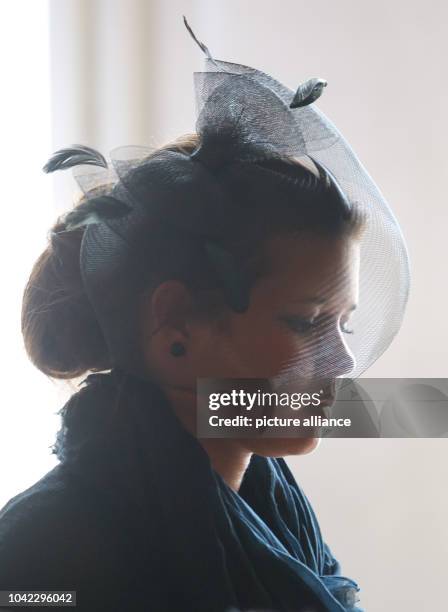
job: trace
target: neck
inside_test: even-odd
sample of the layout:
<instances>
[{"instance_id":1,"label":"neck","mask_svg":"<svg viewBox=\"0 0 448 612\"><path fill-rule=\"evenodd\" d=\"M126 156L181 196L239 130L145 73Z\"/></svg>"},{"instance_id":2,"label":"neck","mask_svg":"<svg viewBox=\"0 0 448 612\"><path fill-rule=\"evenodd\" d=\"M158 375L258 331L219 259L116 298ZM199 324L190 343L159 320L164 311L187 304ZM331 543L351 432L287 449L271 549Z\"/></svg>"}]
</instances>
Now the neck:
<instances>
[{"instance_id":1,"label":"neck","mask_svg":"<svg viewBox=\"0 0 448 612\"><path fill-rule=\"evenodd\" d=\"M197 439L201 444L208 454L213 468L234 491L238 492L245 472L248 466L252 453L244 449L235 440L213 438L209 439Z\"/></svg>"},{"instance_id":2,"label":"neck","mask_svg":"<svg viewBox=\"0 0 448 612\"><path fill-rule=\"evenodd\" d=\"M217 438L198 438L198 441L207 453L210 459L212 467L234 491L238 492L245 472L248 466L252 453L241 445L238 440ZM196 435L196 394L183 390L171 389L165 389L164 391L170 402L173 410L181 423L192 435Z\"/></svg>"}]
</instances>

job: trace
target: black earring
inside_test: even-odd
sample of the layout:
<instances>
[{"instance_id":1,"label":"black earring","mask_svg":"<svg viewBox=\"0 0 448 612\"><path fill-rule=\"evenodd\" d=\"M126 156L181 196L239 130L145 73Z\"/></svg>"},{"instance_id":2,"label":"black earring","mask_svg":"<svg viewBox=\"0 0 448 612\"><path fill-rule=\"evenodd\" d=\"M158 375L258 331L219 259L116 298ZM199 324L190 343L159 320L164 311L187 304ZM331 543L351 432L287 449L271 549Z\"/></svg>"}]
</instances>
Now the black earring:
<instances>
[{"instance_id":1,"label":"black earring","mask_svg":"<svg viewBox=\"0 0 448 612\"><path fill-rule=\"evenodd\" d=\"M182 343L178 342L174 342L170 347L170 351L171 355L175 357L179 357L185 355L186 351L185 347Z\"/></svg>"}]
</instances>

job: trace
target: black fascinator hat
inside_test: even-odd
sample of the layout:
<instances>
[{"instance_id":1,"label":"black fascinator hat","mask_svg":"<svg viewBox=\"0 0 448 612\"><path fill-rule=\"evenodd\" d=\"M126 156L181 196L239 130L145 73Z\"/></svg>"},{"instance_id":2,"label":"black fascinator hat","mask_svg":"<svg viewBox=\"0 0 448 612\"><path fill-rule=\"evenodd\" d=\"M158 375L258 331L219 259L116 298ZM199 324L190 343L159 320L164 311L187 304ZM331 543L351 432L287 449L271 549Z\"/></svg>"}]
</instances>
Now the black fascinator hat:
<instances>
[{"instance_id":1,"label":"black fascinator hat","mask_svg":"<svg viewBox=\"0 0 448 612\"><path fill-rule=\"evenodd\" d=\"M355 209L365 221L360 244L359 304L350 321L356 332L346 339L355 362L351 377L360 375L385 351L401 326L409 291L410 276L407 250L398 222L379 190L347 142L333 124L315 105L327 84L324 79L312 78L291 90L265 73L250 67L215 59L206 46L197 39L186 21L186 27L205 55L205 69L194 74L194 89L196 97L198 146L188 155L172 150L155 151L148 147L125 146L112 151L108 160L93 148L78 145L57 151L43 168L47 172L72 168L75 178L85 195L84 202L66 215L64 232L83 228L80 267L86 293L96 314L108 346L112 364L141 375L141 356L137 350L138 297L147 286L145 237L149 225L159 223L161 216L171 225L177 240L191 241L198 245L198 258L206 259L221 284L227 304L236 312L245 312L249 304L249 285L236 260L220 238L229 228L229 212L235 204L231 193L245 180L257 182L265 170L266 160L294 158L311 168L322 184L350 210ZM309 350L326 343L316 334L312 334ZM199 200L204 204L191 209L191 215L185 212L189 202ZM273 195L272 207L282 195L281 186Z\"/></svg>"}]
</instances>

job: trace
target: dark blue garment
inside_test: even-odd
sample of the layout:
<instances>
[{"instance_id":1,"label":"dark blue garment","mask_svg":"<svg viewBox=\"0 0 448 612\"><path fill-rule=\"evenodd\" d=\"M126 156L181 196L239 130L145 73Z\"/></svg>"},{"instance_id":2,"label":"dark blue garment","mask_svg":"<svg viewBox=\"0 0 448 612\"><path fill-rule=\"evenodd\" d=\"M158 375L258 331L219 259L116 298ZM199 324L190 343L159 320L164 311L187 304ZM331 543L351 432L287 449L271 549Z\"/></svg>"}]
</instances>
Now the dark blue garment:
<instances>
[{"instance_id":1,"label":"dark blue garment","mask_svg":"<svg viewBox=\"0 0 448 612\"><path fill-rule=\"evenodd\" d=\"M349 603L358 589L356 583L339 575L339 565L324 542L314 512L283 459L269 459L253 455L237 494L211 467L208 456L196 439L184 429L161 392L154 386L116 370L111 373L88 376L87 385L75 394L62 409L63 424L54 449L61 463L34 485L12 499L0 512L0 589L77 590L77 610L125 610L153 612L223 612L233 609L273 610L284 612L338 612L358 610Z\"/></svg>"}]
</instances>

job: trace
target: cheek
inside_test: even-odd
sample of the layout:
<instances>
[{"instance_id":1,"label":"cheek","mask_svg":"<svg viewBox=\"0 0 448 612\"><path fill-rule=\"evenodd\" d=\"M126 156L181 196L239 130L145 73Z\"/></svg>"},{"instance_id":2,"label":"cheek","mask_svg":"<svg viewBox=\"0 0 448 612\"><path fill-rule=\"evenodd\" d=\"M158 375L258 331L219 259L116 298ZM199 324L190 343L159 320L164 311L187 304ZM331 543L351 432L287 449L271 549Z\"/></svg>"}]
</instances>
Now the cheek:
<instances>
[{"instance_id":1,"label":"cheek","mask_svg":"<svg viewBox=\"0 0 448 612\"><path fill-rule=\"evenodd\" d=\"M298 358L300 354L300 338L274 319L270 320L263 320L252 317L246 321L244 317L236 318L232 323L229 343L235 354L236 360L245 363L245 370L249 369L252 377L267 378L278 375L284 369L291 366Z\"/></svg>"}]
</instances>

